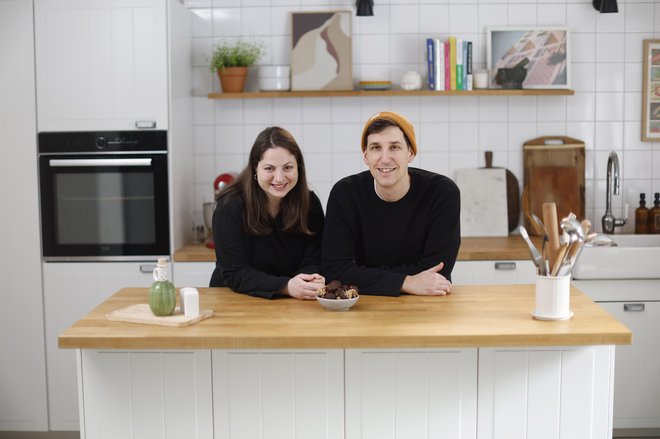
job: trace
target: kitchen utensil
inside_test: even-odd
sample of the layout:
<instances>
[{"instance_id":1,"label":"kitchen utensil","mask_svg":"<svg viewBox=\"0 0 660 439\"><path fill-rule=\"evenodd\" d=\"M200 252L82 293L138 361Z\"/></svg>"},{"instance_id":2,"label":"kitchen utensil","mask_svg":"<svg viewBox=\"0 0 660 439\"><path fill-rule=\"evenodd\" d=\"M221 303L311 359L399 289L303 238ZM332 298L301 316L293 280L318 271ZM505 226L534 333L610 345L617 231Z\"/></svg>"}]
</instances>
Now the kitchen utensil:
<instances>
[{"instance_id":1,"label":"kitchen utensil","mask_svg":"<svg viewBox=\"0 0 660 439\"><path fill-rule=\"evenodd\" d=\"M550 271L554 270L553 264L555 260L560 244L559 240L558 227L556 206L554 202L547 202L542 204L543 221L549 238L548 253L548 257L550 261Z\"/></svg>"},{"instance_id":2,"label":"kitchen utensil","mask_svg":"<svg viewBox=\"0 0 660 439\"><path fill-rule=\"evenodd\" d=\"M508 224L508 231L511 232L518 227L520 210L520 197L518 180L514 174L507 169L505 169L506 175L507 212ZM486 164L485 169L502 169L497 167L492 167L493 151L485 151L485 162Z\"/></svg>"},{"instance_id":3,"label":"kitchen utensil","mask_svg":"<svg viewBox=\"0 0 660 439\"><path fill-rule=\"evenodd\" d=\"M530 239L527 231L523 225L518 227L520 235L526 243L528 247L534 263L538 269L539 274L543 275L547 275L547 273L544 261L541 255L536 248Z\"/></svg>"},{"instance_id":4,"label":"kitchen utensil","mask_svg":"<svg viewBox=\"0 0 660 439\"><path fill-rule=\"evenodd\" d=\"M560 266L563 264L567 254L568 249L570 244L569 243L561 244L557 253L554 261L552 265L552 269L551 276L557 276Z\"/></svg>"},{"instance_id":5,"label":"kitchen utensil","mask_svg":"<svg viewBox=\"0 0 660 439\"><path fill-rule=\"evenodd\" d=\"M549 266L547 258L546 247L547 243L549 239L548 234L542 221L532 212L528 210L525 210L525 215L528 220L536 232L537 235L541 235L543 237L541 254L546 265L546 271L549 271Z\"/></svg>"},{"instance_id":6,"label":"kitchen utensil","mask_svg":"<svg viewBox=\"0 0 660 439\"><path fill-rule=\"evenodd\" d=\"M135 304L106 313L106 320L136 323L178 327L191 325L205 319L212 317L214 310L202 310L197 316L193 317L182 314L179 307L175 308L173 315L162 317L154 316L150 309L148 304Z\"/></svg>"},{"instance_id":7,"label":"kitchen utensil","mask_svg":"<svg viewBox=\"0 0 660 439\"><path fill-rule=\"evenodd\" d=\"M206 228L207 232L206 245L207 248L214 248L213 226L212 225L213 214L215 210L216 202L204 202L203 205L203 211L204 221Z\"/></svg>"},{"instance_id":8,"label":"kitchen utensil","mask_svg":"<svg viewBox=\"0 0 660 439\"><path fill-rule=\"evenodd\" d=\"M569 212L575 212L579 218L584 218L585 214L584 202L585 172L585 147L583 141L563 136L545 136L525 142L523 146L523 180L524 186L522 205L527 205L529 210L542 217L541 212L543 202L552 201L556 203L559 217L563 217ZM552 167L560 167L565 169L553 171ZM530 226L527 218L524 226ZM574 168L575 171L569 171L565 168ZM534 168L542 168L533 171ZM550 226L546 223L546 229Z\"/></svg>"},{"instance_id":9,"label":"kitchen utensil","mask_svg":"<svg viewBox=\"0 0 660 439\"><path fill-rule=\"evenodd\" d=\"M461 212L460 216L461 226L461 235L466 237L485 236L508 236L508 220L506 170L491 168L489 169L466 169L456 170L455 181L460 190L461 198Z\"/></svg>"}]
</instances>

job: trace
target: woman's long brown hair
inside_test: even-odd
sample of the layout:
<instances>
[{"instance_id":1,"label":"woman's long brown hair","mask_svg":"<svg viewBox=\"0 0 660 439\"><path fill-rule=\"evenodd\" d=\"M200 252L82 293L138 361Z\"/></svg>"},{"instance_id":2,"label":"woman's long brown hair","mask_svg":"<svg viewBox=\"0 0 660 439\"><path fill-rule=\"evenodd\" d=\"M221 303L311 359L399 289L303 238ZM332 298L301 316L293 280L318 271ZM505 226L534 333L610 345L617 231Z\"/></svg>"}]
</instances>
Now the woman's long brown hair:
<instances>
[{"instance_id":1,"label":"woman's long brown hair","mask_svg":"<svg viewBox=\"0 0 660 439\"><path fill-rule=\"evenodd\" d=\"M269 149L279 147L284 148L296 158L298 173L298 180L296 184L283 199L280 207L283 223L283 231L302 234L310 236L316 233L309 228L308 220L310 205L310 196L302 153L296 141L288 131L280 127L270 127L263 130L257 137L250 151L248 165L228 187L222 191L218 199L218 204L222 203L233 195L239 195L243 198L245 207L244 214L245 233L256 235L266 235L272 232L273 222L268 207L267 195L259 185L256 176L257 165L262 159L265 152Z\"/></svg>"}]
</instances>

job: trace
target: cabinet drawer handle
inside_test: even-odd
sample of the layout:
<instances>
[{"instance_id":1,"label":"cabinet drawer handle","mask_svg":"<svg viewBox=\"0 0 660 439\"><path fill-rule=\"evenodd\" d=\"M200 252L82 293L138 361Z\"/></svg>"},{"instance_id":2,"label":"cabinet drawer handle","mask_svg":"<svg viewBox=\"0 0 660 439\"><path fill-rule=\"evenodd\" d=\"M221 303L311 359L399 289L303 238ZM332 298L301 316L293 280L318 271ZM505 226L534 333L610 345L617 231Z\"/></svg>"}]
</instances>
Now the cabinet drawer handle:
<instances>
[{"instance_id":1,"label":"cabinet drawer handle","mask_svg":"<svg viewBox=\"0 0 660 439\"><path fill-rule=\"evenodd\" d=\"M494 266L496 271L497 270L506 270L510 271L512 270L516 270L516 263L514 262L495 262Z\"/></svg>"},{"instance_id":2,"label":"cabinet drawer handle","mask_svg":"<svg viewBox=\"0 0 660 439\"><path fill-rule=\"evenodd\" d=\"M628 304L624 304L624 311L629 312L641 312L645 311L645 304L643 303L626 303Z\"/></svg>"},{"instance_id":3,"label":"cabinet drawer handle","mask_svg":"<svg viewBox=\"0 0 660 439\"><path fill-rule=\"evenodd\" d=\"M153 273L154 269L156 268L156 264L140 264L140 272L145 273Z\"/></svg>"},{"instance_id":4,"label":"cabinet drawer handle","mask_svg":"<svg viewBox=\"0 0 660 439\"><path fill-rule=\"evenodd\" d=\"M154 121L142 120L140 121L135 121L135 128L138 129L151 129L156 128L158 122Z\"/></svg>"}]
</instances>

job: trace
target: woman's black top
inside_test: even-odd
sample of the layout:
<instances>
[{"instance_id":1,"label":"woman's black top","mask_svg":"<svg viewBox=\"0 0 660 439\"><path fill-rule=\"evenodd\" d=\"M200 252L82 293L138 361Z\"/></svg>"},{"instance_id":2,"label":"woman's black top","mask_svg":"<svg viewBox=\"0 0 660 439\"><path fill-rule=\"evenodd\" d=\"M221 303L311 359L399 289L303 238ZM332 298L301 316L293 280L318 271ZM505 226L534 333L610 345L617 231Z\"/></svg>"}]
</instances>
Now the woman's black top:
<instances>
[{"instance_id":1,"label":"woman's black top","mask_svg":"<svg viewBox=\"0 0 660 439\"><path fill-rule=\"evenodd\" d=\"M228 287L237 292L267 298L275 298L291 278L300 273L319 273L321 243L324 224L323 210L319 198L310 190L310 210L308 220L309 227L316 234L309 236L296 233L286 233L282 231L282 219L280 215L273 219L273 229L270 234L262 236L245 233L244 201L240 195L233 195L220 200L213 215L213 231L215 244L216 264L210 283L211 287Z\"/></svg>"}]
</instances>

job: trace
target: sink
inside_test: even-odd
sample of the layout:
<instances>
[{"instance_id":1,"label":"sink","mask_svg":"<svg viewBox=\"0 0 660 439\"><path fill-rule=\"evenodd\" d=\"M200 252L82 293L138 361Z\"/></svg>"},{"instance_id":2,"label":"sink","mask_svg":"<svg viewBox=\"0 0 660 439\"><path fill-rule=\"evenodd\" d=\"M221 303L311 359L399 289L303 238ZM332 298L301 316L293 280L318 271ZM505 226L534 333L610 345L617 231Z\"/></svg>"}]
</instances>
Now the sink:
<instances>
[{"instance_id":1,"label":"sink","mask_svg":"<svg viewBox=\"0 0 660 439\"><path fill-rule=\"evenodd\" d=\"M574 279L655 279L660 278L660 235L615 235L609 235L617 245L616 247L584 247L573 268L572 273Z\"/></svg>"}]
</instances>

